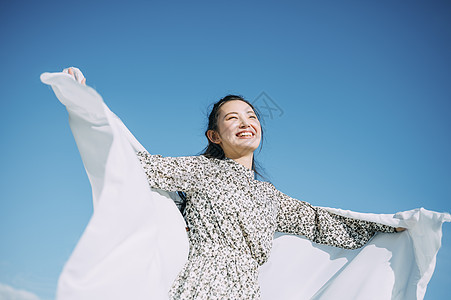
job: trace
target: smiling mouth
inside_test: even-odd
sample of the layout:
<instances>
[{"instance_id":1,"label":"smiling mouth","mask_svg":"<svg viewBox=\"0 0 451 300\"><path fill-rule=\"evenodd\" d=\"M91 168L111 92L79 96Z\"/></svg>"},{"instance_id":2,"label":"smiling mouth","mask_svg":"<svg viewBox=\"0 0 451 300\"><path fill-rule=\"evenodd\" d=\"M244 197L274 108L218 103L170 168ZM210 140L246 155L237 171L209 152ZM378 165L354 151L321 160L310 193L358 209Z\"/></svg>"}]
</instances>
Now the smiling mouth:
<instances>
[{"instance_id":1,"label":"smiling mouth","mask_svg":"<svg viewBox=\"0 0 451 300\"><path fill-rule=\"evenodd\" d=\"M253 137L254 135L254 133L250 132L240 132L236 134L236 136L241 137Z\"/></svg>"}]
</instances>

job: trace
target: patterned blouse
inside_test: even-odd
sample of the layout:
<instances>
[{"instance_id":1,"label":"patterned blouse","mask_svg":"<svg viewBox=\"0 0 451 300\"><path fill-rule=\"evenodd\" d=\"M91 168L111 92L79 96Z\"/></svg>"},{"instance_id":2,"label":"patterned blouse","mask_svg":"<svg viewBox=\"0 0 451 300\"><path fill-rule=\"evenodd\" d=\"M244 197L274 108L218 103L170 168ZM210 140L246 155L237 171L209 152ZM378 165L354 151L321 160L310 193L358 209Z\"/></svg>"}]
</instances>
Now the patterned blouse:
<instances>
[{"instance_id":1,"label":"patterned blouse","mask_svg":"<svg viewBox=\"0 0 451 300\"><path fill-rule=\"evenodd\" d=\"M271 183L255 180L253 171L229 158L224 160L207 158L203 155L182 157L164 157L143 152L137 152L151 187L171 191L182 191L186 193L186 217L190 247L188 260L176 279L169 293L171 299L259 299L258 268L267 261L272 247L273 236L276 231L304 236L314 242L349 249L361 248L376 232L394 232L394 227L339 216L290 197L277 190Z\"/></svg>"}]
</instances>

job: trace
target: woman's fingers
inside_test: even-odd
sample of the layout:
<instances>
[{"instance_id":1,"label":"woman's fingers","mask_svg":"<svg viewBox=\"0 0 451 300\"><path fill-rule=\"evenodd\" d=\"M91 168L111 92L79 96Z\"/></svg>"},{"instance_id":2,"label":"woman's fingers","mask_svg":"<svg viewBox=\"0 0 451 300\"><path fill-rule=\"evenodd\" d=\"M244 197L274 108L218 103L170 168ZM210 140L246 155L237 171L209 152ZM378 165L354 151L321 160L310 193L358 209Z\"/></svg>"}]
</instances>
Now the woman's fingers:
<instances>
[{"instance_id":1,"label":"woman's fingers","mask_svg":"<svg viewBox=\"0 0 451 300\"><path fill-rule=\"evenodd\" d=\"M62 71L70 75L78 82L84 85L86 85L86 79L82 73L78 68L72 67L70 67L65 69Z\"/></svg>"},{"instance_id":2,"label":"woman's fingers","mask_svg":"<svg viewBox=\"0 0 451 300\"><path fill-rule=\"evenodd\" d=\"M406 230L406 228L401 227L397 227L396 229L395 227L395 232L401 232Z\"/></svg>"}]
</instances>

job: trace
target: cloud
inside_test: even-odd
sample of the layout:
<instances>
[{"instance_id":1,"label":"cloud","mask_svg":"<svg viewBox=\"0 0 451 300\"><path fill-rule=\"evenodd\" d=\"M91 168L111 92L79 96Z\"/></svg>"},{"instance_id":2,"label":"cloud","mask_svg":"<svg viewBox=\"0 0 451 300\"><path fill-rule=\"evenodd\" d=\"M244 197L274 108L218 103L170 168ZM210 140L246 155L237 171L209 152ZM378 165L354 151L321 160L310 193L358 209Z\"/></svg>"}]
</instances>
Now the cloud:
<instances>
[{"instance_id":1,"label":"cloud","mask_svg":"<svg viewBox=\"0 0 451 300\"><path fill-rule=\"evenodd\" d=\"M0 299L5 300L40 300L40 298L34 294L23 290L19 290L12 287L11 286L0 283Z\"/></svg>"}]
</instances>

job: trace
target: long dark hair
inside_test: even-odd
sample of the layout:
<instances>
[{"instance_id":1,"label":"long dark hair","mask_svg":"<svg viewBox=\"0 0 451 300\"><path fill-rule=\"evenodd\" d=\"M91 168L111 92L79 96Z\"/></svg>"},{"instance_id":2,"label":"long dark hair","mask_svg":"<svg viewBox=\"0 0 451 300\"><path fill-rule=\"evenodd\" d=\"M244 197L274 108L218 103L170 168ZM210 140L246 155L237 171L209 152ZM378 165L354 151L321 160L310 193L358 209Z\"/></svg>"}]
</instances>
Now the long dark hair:
<instances>
[{"instance_id":1,"label":"long dark hair","mask_svg":"<svg viewBox=\"0 0 451 300\"><path fill-rule=\"evenodd\" d=\"M205 135L209 144L202 150L201 154L209 158L214 158L224 160L225 156L223 149L217 144L212 142L208 137L208 130L218 131L218 121L219 111L222 105L227 102L235 100L239 100L244 102L252 108L256 115L259 120L261 120L260 115L258 111L249 101L245 100L243 96L237 95L233 95L229 94L221 99L213 105L213 107L208 117L208 125L205 131ZM262 177L258 167L254 157L253 156L252 165L252 169L257 176ZM261 140L259 148L259 153L262 147L263 141L263 128L261 128Z\"/></svg>"}]
</instances>

